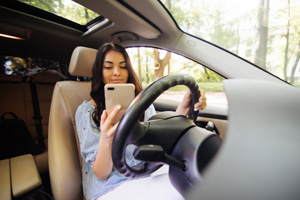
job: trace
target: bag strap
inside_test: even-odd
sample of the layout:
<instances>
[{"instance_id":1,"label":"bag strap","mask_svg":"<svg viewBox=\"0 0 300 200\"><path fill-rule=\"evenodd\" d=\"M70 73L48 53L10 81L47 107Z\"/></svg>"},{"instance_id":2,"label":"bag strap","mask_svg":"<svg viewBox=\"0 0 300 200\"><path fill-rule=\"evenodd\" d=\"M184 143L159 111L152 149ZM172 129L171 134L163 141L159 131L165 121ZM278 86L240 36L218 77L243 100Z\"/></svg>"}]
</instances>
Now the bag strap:
<instances>
[{"instance_id":1,"label":"bag strap","mask_svg":"<svg viewBox=\"0 0 300 200\"><path fill-rule=\"evenodd\" d=\"M16 114L12 112L4 112L1 116L1 121L5 120L4 116L8 114L11 114L9 115L13 116L14 119L18 120L18 118Z\"/></svg>"},{"instance_id":2,"label":"bag strap","mask_svg":"<svg viewBox=\"0 0 300 200\"><path fill-rule=\"evenodd\" d=\"M42 121L41 123L42 117L40 113L39 101L38 98L36 85L33 81L29 81L30 85L32 100L33 107L34 111L34 115L33 120L34 118L37 134L37 138L39 146L43 151L45 148L43 132L42 125Z\"/></svg>"}]
</instances>

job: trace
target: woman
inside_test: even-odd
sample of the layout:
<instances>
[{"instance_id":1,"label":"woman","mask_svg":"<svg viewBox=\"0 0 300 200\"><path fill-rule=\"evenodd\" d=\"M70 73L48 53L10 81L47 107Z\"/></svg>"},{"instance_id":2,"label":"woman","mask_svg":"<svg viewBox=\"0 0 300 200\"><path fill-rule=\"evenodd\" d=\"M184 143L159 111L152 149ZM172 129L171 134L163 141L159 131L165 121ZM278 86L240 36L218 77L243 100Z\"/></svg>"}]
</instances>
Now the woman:
<instances>
[{"instance_id":1,"label":"woman","mask_svg":"<svg viewBox=\"0 0 300 200\"><path fill-rule=\"evenodd\" d=\"M112 125L113 120L121 108L118 104L109 115L105 109L104 89L104 85L110 83L133 83L135 86L135 95L139 94L142 90L141 85L133 69L128 55L126 51L122 46L111 43L103 45L98 51L93 68L93 73L91 94L92 100L83 102L78 108L75 117L77 132L79 140L81 153L83 160L83 188L86 199L95 199L103 195L116 187L123 182L130 179L120 175L118 172L113 169L113 164L111 156L112 141L118 124ZM188 91L182 102L177 108L177 112L186 115L189 113L190 95ZM129 165L133 167L142 163L132 158L132 154L133 148L128 148L126 154ZM205 109L206 103L205 92L201 91L201 96L198 103L195 104L195 109ZM145 112L144 117L145 121L155 114L155 110L152 104Z\"/></svg>"}]
</instances>

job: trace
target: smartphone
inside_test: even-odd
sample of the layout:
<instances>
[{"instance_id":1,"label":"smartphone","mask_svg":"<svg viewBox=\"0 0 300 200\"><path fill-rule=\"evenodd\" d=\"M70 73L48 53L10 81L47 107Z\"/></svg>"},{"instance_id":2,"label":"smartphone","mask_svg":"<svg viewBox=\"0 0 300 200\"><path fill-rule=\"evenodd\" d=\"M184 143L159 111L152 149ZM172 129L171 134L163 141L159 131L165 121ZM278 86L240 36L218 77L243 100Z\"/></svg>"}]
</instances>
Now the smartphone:
<instances>
[{"instance_id":1,"label":"smartphone","mask_svg":"<svg viewBox=\"0 0 300 200\"><path fill-rule=\"evenodd\" d=\"M120 121L120 120L131 103L134 100L135 96L135 88L134 84L128 83L124 84L106 84L104 88L105 90L105 101L106 109L108 113L108 115L112 112L113 108L117 105L121 105L121 109L118 114L113 121L113 124L115 124Z\"/></svg>"}]
</instances>

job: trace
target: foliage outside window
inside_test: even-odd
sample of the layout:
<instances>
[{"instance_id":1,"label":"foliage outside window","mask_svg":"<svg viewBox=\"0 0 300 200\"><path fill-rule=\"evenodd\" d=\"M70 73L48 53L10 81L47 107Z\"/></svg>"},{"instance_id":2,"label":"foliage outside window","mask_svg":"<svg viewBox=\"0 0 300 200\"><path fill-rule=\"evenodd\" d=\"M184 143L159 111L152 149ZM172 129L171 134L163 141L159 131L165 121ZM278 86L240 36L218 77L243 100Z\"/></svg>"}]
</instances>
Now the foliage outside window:
<instances>
[{"instance_id":1,"label":"foliage outside window","mask_svg":"<svg viewBox=\"0 0 300 200\"><path fill-rule=\"evenodd\" d=\"M16 73L22 73L23 68L24 69L32 69L30 70L39 69L49 69L57 71L64 75L66 74L67 66L68 65L55 61L42 59L40 58L35 58L27 57L29 58L24 58L9 56L0 56L0 74L4 74L9 75Z\"/></svg>"},{"instance_id":2,"label":"foliage outside window","mask_svg":"<svg viewBox=\"0 0 300 200\"><path fill-rule=\"evenodd\" d=\"M70 0L17 0L21 2L40 9L51 13L75 22L81 25L85 25L89 22L98 17L100 15Z\"/></svg>"},{"instance_id":3,"label":"foliage outside window","mask_svg":"<svg viewBox=\"0 0 300 200\"><path fill-rule=\"evenodd\" d=\"M225 108L228 108L228 104L226 96L223 90L223 83L224 78L212 71L184 57L164 50L160 50L151 48L146 48L143 47L139 48L127 48L133 67L141 82L142 82L143 88L145 88L151 83L157 79L165 75L175 73L183 73L188 74L194 78L197 82L200 88L206 91L207 102L209 106ZM158 99L166 99L176 101L181 101L188 88L180 85L171 88L163 93Z\"/></svg>"},{"instance_id":4,"label":"foliage outside window","mask_svg":"<svg viewBox=\"0 0 300 200\"><path fill-rule=\"evenodd\" d=\"M201 86L204 89L208 91L223 91L222 80L223 82L224 78L212 71L204 67L199 64L179 55L162 50L155 49L149 48L128 48L127 51L130 55L131 61L136 72L143 85L144 88L152 82L157 79L163 76L168 74L179 73L183 73L191 75Z\"/></svg>"},{"instance_id":5,"label":"foliage outside window","mask_svg":"<svg viewBox=\"0 0 300 200\"><path fill-rule=\"evenodd\" d=\"M165 6L170 12L181 29L186 32L211 42L236 54L279 77L297 86L300 86L300 0L255 0L251 1L229 0L225 1L219 0L162 0Z\"/></svg>"}]
</instances>

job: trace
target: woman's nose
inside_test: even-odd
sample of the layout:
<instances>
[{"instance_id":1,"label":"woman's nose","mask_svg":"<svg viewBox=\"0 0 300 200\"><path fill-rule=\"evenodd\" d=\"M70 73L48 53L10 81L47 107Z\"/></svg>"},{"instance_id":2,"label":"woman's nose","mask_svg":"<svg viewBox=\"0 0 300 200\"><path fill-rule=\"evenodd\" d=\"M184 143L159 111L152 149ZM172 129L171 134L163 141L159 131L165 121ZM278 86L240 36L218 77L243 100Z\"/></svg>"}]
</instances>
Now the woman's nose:
<instances>
[{"instance_id":1,"label":"woman's nose","mask_svg":"<svg viewBox=\"0 0 300 200\"><path fill-rule=\"evenodd\" d=\"M119 71L118 67L114 67L114 71L113 71L115 76L119 76L120 74L120 69Z\"/></svg>"}]
</instances>

